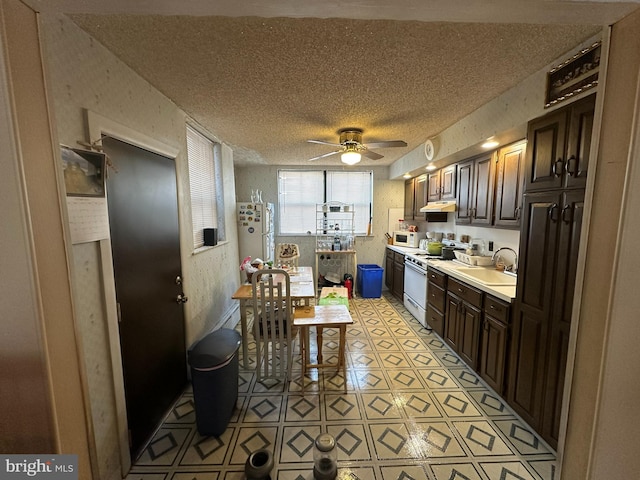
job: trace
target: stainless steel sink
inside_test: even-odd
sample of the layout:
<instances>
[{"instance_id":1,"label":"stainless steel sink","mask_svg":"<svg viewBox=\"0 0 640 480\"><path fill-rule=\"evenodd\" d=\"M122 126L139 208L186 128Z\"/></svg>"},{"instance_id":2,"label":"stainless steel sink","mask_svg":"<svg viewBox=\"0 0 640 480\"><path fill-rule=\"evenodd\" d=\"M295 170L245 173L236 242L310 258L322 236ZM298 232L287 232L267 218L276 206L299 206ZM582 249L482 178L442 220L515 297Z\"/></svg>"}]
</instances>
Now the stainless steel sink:
<instances>
[{"instance_id":1,"label":"stainless steel sink","mask_svg":"<svg viewBox=\"0 0 640 480\"><path fill-rule=\"evenodd\" d=\"M510 275L497 270L482 268L474 268L462 267L456 269L457 272L463 275L486 285L492 285L515 286L517 282L517 277L514 275Z\"/></svg>"}]
</instances>

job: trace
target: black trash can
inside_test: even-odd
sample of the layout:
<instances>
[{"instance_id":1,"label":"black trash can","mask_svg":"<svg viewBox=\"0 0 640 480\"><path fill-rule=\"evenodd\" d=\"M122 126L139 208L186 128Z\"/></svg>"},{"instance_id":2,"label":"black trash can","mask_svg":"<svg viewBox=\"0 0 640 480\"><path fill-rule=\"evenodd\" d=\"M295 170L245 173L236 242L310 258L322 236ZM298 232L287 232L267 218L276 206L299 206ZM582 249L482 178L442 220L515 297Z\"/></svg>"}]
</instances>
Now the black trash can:
<instances>
[{"instance_id":1,"label":"black trash can","mask_svg":"<svg viewBox=\"0 0 640 480\"><path fill-rule=\"evenodd\" d=\"M208 334L190 348L188 352L188 359L191 370L197 428L199 433L204 436L219 436L225 431L233 413L237 401L238 391L239 362L237 353L241 342L241 335L235 330L223 328Z\"/></svg>"}]
</instances>

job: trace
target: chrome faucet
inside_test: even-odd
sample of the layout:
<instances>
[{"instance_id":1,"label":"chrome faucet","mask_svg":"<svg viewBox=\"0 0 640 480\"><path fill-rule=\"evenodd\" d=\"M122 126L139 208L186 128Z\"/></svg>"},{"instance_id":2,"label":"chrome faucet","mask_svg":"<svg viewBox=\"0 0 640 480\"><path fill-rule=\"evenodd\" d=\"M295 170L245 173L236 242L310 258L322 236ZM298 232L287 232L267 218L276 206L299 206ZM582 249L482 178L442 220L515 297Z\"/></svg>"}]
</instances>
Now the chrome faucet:
<instances>
[{"instance_id":1,"label":"chrome faucet","mask_svg":"<svg viewBox=\"0 0 640 480\"><path fill-rule=\"evenodd\" d=\"M496 263L499 257L498 253L503 250L507 250L513 253L514 259L512 264L508 266L505 266L505 271L508 271L513 273L517 273L518 257L516 251L509 247L501 247L493 254L492 259L493 262Z\"/></svg>"}]
</instances>

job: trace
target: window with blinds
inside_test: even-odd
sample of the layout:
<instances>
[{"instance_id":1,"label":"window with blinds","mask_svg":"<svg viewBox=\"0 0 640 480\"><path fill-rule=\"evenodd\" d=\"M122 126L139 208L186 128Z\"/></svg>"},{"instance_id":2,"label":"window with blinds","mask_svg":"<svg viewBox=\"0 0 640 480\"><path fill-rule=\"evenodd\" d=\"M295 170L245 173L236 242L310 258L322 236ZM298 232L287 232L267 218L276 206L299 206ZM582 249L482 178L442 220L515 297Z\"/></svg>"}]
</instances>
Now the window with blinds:
<instances>
[{"instance_id":1,"label":"window with blinds","mask_svg":"<svg viewBox=\"0 0 640 480\"><path fill-rule=\"evenodd\" d=\"M372 195L373 173L370 171L326 171L327 179L326 183L327 193L326 202L335 201L354 205L355 215L355 233L363 235L367 233L367 226L371 220L372 210Z\"/></svg>"},{"instance_id":2,"label":"window with blinds","mask_svg":"<svg viewBox=\"0 0 640 480\"><path fill-rule=\"evenodd\" d=\"M218 228L218 237L220 241L225 237L218 223L218 215L219 203L222 197L218 191L216 171L220 169L220 145L213 142L192 128L187 125L187 149L193 230L194 249L204 246L204 238L203 229L208 228Z\"/></svg>"},{"instance_id":3,"label":"window with blinds","mask_svg":"<svg viewBox=\"0 0 640 480\"><path fill-rule=\"evenodd\" d=\"M373 175L371 171L349 172L345 171L303 170L279 170L278 175L278 210L279 227L278 234L283 235L305 235L309 232L315 232L316 205L333 201L354 204L355 216L355 234L365 235L367 231L367 226L371 219L372 205Z\"/></svg>"}]
</instances>

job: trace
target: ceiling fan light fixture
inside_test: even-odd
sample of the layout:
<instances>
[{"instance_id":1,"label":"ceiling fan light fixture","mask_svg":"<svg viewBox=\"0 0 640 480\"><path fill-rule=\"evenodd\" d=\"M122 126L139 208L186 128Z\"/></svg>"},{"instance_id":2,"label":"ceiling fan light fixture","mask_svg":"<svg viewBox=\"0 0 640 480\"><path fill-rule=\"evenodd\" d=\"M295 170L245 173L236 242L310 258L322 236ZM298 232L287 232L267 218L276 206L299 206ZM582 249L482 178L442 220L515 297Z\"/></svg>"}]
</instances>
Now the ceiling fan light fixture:
<instances>
[{"instance_id":1,"label":"ceiling fan light fixture","mask_svg":"<svg viewBox=\"0 0 640 480\"><path fill-rule=\"evenodd\" d=\"M360 162L361 160L361 155L358 151L348 150L341 154L341 161L346 164L349 165L354 165Z\"/></svg>"}]
</instances>

